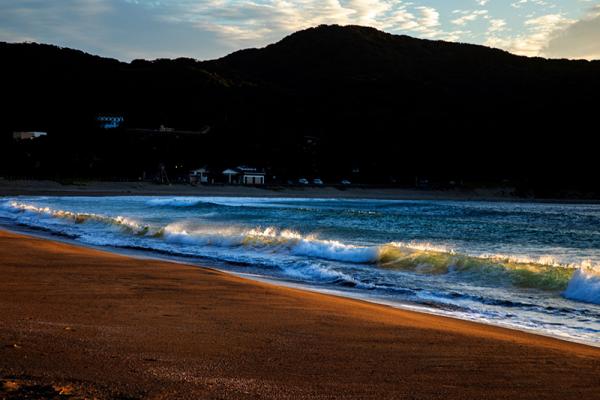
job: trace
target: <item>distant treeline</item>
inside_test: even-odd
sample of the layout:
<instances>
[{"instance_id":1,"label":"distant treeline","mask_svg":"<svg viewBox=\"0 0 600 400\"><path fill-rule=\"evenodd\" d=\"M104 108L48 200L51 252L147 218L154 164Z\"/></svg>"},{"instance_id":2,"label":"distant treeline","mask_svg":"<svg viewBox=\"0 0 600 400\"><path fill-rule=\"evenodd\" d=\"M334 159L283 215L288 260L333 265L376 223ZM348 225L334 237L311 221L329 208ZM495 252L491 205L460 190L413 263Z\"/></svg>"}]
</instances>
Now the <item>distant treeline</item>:
<instances>
[{"instance_id":1,"label":"distant treeline","mask_svg":"<svg viewBox=\"0 0 600 400\"><path fill-rule=\"evenodd\" d=\"M34 44L0 44L0 75L3 80L4 109L0 120L1 148L0 175L13 176L138 179L156 174L161 163L172 176L203 165L220 166L251 165L263 167L280 180L320 177L326 180L350 179L364 183L414 185L417 177L441 184L451 182L510 183L539 196L599 195L596 130L600 90L600 62L557 60L521 57L483 46L423 40L388 34L366 27L322 26L298 32L267 48L238 51L222 59L202 62L190 59L121 62L54 46ZM106 116L124 116L124 124L116 130L101 130L96 118ZM12 131L48 131L48 137L27 141L13 141ZM161 125L178 130L197 131L204 134L145 133L139 129L158 129Z\"/></svg>"}]
</instances>

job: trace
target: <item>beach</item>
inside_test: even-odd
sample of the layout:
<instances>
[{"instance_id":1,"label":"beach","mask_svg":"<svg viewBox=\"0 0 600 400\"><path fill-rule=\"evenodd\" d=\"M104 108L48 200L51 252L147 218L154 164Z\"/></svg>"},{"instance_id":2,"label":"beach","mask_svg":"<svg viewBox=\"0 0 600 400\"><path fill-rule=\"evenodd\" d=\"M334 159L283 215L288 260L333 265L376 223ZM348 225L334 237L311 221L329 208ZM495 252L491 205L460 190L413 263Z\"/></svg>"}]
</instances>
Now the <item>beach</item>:
<instances>
[{"instance_id":1,"label":"beach","mask_svg":"<svg viewBox=\"0 0 600 400\"><path fill-rule=\"evenodd\" d=\"M562 399L593 398L600 390L600 349L532 334L321 294L252 281L214 270L156 260L139 259L0 230L0 342L0 377L4 380L0 398L20 398L30 392L86 398L374 398L453 399L476 398Z\"/></svg>"},{"instance_id":2,"label":"beach","mask_svg":"<svg viewBox=\"0 0 600 400\"><path fill-rule=\"evenodd\" d=\"M311 185L279 186L275 185L261 186L227 185L218 184L193 186L185 183L159 184L144 181L131 182L89 181L60 182L45 180L6 180L0 179L0 196L8 196L21 195L30 196L34 195L51 196L124 196L134 195L141 196L155 195L170 196L226 196L249 197L282 197L315 198L380 199L404 199L408 200L423 199L489 200L500 200L507 201L520 199L513 195L514 188L509 187L505 188L451 189L444 190L370 186L366 185L352 185L348 186L340 185Z\"/></svg>"}]
</instances>

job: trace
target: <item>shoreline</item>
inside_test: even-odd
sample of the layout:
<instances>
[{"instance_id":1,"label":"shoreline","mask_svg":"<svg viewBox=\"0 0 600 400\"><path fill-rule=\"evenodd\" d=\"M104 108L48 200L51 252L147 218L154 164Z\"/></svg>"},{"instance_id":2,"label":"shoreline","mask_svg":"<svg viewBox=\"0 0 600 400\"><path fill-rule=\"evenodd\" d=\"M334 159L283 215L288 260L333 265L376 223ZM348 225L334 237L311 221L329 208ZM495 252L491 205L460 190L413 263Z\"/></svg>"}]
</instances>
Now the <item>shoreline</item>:
<instances>
[{"instance_id":1,"label":"shoreline","mask_svg":"<svg viewBox=\"0 0 600 400\"><path fill-rule=\"evenodd\" d=\"M360 293L346 292L333 288L321 288L309 284L284 280L229 270L215 266L205 265L199 261L195 261L193 257L187 258L183 256L174 257L137 249L129 249L107 246L94 245L77 242L76 240L64 237L55 237L43 231L38 231L34 228L29 227L21 229L3 224L0 220L0 232L5 231L13 234L27 236L113 254L136 259L172 263L206 269L240 278L245 280L320 294L358 301L391 308L468 322L526 333L539 336L600 349L600 343L592 343L572 337L567 337L512 325L489 321L483 321L476 318L469 319L443 310L425 306L416 303L388 301L380 298L367 296Z\"/></svg>"},{"instance_id":2,"label":"shoreline","mask_svg":"<svg viewBox=\"0 0 600 400\"><path fill-rule=\"evenodd\" d=\"M600 348L499 327L391 307L242 278L216 270L158 260L137 258L0 230L0 272L5 277L0 294L0 337L4 342L0 348L0 379L23 388L32 382L39 385L69 387L76 393L108 398L117 394L137 398L167 398L176 393L182 397L233 398L388 398L415 395L419 398L507 397L530 398L576 398L600 391Z\"/></svg>"},{"instance_id":3,"label":"shoreline","mask_svg":"<svg viewBox=\"0 0 600 400\"><path fill-rule=\"evenodd\" d=\"M600 199L576 199L572 198L556 199L517 197L511 194L514 188L449 189L445 190L431 189L418 189L366 186L352 186L348 187L336 186L268 186L264 187L229 185L192 186L188 184L163 185L146 182L113 182L93 181L69 184L63 184L53 181L6 180L0 179L0 197L23 196L181 196L263 197L315 198L332 199L416 200L477 201L532 203L597 204L600 204Z\"/></svg>"}]
</instances>

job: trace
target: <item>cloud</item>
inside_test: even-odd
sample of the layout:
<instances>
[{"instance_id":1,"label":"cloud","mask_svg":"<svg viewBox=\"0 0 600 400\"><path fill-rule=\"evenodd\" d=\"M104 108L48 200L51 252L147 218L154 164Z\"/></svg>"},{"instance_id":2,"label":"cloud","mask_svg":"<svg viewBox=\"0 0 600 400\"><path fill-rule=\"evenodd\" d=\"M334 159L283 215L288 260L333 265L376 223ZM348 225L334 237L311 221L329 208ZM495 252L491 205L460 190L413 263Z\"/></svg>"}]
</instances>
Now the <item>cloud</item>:
<instances>
[{"instance_id":1,"label":"cloud","mask_svg":"<svg viewBox=\"0 0 600 400\"><path fill-rule=\"evenodd\" d=\"M19 42L30 41L80 49L96 54L126 60L137 58L151 58L201 55L210 58L224 55L228 49L221 49L213 45L215 38L213 34L189 26L163 23L153 8L139 7L135 2L120 0L0 0L0 41Z\"/></svg>"},{"instance_id":2,"label":"cloud","mask_svg":"<svg viewBox=\"0 0 600 400\"><path fill-rule=\"evenodd\" d=\"M593 5L596 0L561 0L561 7L557 7L558 0L512 0L505 2L486 0L469 0L470 7L456 9L445 0L0 0L0 41L35 41L82 49L89 52L122 59L188 56L205 59L219 57L241 48L261 47L279 40L292 32L322 24L354 24L371 26L387 32L432 39L469 41L502 48L515 53L533 56L540 55L555 57L598 57L599 11L581 18L581 4Z\"/></svg>"},{"instance_id":3,"label":"cloud","mask_svg":"<svg viewBox=\"0 0 600 400\"><path fill-rule=\"evenodd\" d=\"M436 8L410 2L383 0L157 0L150 1L132 0L7 0L0 0L0 40L18 41L27 40L53 43L61 46L74 47L122 59L184 56L217 57L242 48L263 46L276 41L293 32L322 24L354 24L371 26L393 33L404 33L424 37L451 40L459 37L460 31L445 32L441 27L440 14Z\"/></svg>"},{"instance_id":4,"label":"cloud","mask_svg":"<svg viewBox=\"0 0 600 400\"><path fill-rule=\"evenodd\" d=\"M30 41L49 42L61 45L65 45L69 43L83 43L95 45L98 38L95 31L96 22L113 11L112 2L100 0L57 0L50 2L42 0L21 0L17 2L13 0L0 1L0 39L12 41Z\"/></svg>"},{"instance_id":5,"label":"cloud","mask_svg":"<svg viewBox=\"0 0 600 400\"><path fill-rule=\"evenodd\" d=\"M500 32L505 30L507 25L505 20L501 19L490 19L489 22L490 24L488 29L487 32L490 33Z\"/></svg>"},{"instance_id":6,"label":"cloud","mask_svg":"<svg viewBox=\"0 0 600 400\"><path fill-rule=\"evenodd\" d=\"M574 21L559 14L548 14L540 16L529 18L524 23L526 31L525 33L510 37L501 37L496 35L497 31L489 31L490 35L486 39L485 44L492 47L499 47L516 54L528 56L537 56L541 55L543 49L547 44L555 31L564 29L573 23Z\"/></svg>"},{"instance_id":7,"label":"cloud","mask_svg":"<svg viewBox=\"0 0 600 400\"><path fill-rule=\"evenodd\" d=\"M478 18L482 16L486 16L489 12L486 10L476 10L474 11L462 12L463 15L451 21L452 23L456 25L463 26L470 22L477 20Z\"/></svg>"},{"instance_id":8,"label":"cloud","mask_svg":"<svg viewBox=\"0 0 600 400\"><path fill-rule=\"evenodd\" d=\"M164 0L154 7L160 8L165 20L173 23L190 24L200 29L212 32L222 39L221 45L242 47L253 46L261 46L278 40L292 32L322 24L336 24L345 25L352 24L372 26L389 32L413 34L433 38L444 38L453 33L441 30L440 14L436 8L410 2L383 0L264 0L260 1L250 0Z\"/></svg>"},{"instance_id":9,"label":"cloud","mask_svg":"<svg viewBox=\"0 0 600 400\"><path fill-rule=\"evenodd\" d=\"M590 11L586 17L562 29L555 30L552 34L548 44L542 49L541 54L547 57L559 58L586 59L595 59L600 60L600 6L596 6Z\"/></svg>"}]
</instances>

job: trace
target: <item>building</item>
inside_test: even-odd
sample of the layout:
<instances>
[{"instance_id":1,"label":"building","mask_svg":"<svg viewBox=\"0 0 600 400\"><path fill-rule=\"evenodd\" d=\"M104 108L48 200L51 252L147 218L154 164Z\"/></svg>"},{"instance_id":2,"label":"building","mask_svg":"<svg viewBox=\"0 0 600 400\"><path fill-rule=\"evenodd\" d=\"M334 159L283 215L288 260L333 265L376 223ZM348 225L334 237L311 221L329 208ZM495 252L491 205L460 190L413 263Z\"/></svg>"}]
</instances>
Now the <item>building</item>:
<instances>
[{"instance_id":1,"label":"building","mask_svg":"<svg viewBox=\"0 0 600 400\"><path fill-rule=\"evenodd\" d=\"M208 177L209 173L208 168L204 167L191 171L189 177L190 180L190 184L194 185L199 184L205 184L209 182L209 178Z\"/></svg>"},{"instance_id":2,"label":"building","mask_svg":"<svg viewBox=\"0 0 600 400\"><path fill-rule=\"evenodd\" d=\"M98 116L97 119L101 129L116 129L120 127L123 123L124 121L124 117L120 116Z\"/></svg>"},{"instance_id":3,"label":"building","mask_svg":"<svg viewBox=\"0 0 600 400\"><path fill-rule=\"evenodd\" d=\"M208 126L203 127L202 129L197 131L189 130L178 129L161 124L158 128L128 128L126 132L142 134L159 135L176 135L197 136L201 136L205 135L210 131L210 127Z\"/></svg>"},{"instance_id":4,"label":"building","mask_svg":"<svg viewBox=\"0 0 600 400\"><path fill-rule=\"evenodd\" d=\"M175 132L175 129L171 127L168 127L164 125L160 125L159 130L159 132L171 132L169 133Z\"/></svg>"},{"instance_id":5,"label":"building","mask_svg":"<svg viewBox=\"0 0 600 400\"><path fill-rule=\"evenodd\" d=\"M221 172L226 178L227 183L232 184L257 185L265 185L265 172L260 171L256 168L244 166L239 166L233 169L229 168Z\"/></svg>"},{"instance_id":6,"label":"building","mask_svg":"<svg viewBox=\"0 0 600 400\"><path fill-rule=\"evenodd\" d=\"M247 185L265 185L265 173L255 168L241 166L237 168L241 174L241 183Z\"/></svg>"},{"instance_id":7,"label":"building","mask_svg":"<svg viewBox=\"0 0 600 400\"><path fill-rule=\"evenodd\" d=\"M13 139L18 140L30 140L35 139L41 137L47 136L47 132L33 131L23 131L19 132L13 132Z\"/></svg>"},{"instance_id":8,"label":"building","mask_svg":"<svg viewBox=\"0 0 600 400\"><path fill-rule=\"evenodd\" d=\"M229 168L225 170L221 173L226 177L226 182L230 184L238 184L239 182L238 176L240 172L236 170L238 169L231 169Z\"/></svg>"}]
</instances>

